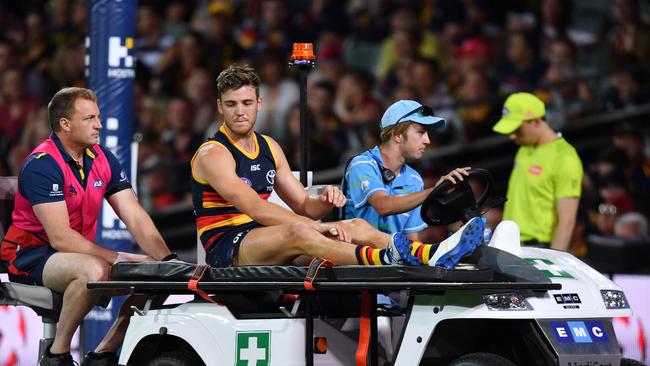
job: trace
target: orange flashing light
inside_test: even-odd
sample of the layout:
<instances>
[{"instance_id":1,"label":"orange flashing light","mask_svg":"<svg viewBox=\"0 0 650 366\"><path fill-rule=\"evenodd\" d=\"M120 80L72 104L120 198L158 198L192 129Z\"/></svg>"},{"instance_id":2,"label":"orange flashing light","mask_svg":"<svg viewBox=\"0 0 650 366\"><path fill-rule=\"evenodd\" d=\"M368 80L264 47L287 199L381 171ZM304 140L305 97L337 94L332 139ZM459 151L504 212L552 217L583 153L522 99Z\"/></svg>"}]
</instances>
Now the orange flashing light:
<instances>
[{"instance_id":1,"label":"orange flashing light","mask_svg":"<svg viewBox=\"0 0 650 366\"><path fill-rule=\"evenodd\" d=\"M290 60L292 61L301 60L310 61L314 61L315 57L313 49L313 43L293 43L293 51Z\"/></svg>"}]
</instances>

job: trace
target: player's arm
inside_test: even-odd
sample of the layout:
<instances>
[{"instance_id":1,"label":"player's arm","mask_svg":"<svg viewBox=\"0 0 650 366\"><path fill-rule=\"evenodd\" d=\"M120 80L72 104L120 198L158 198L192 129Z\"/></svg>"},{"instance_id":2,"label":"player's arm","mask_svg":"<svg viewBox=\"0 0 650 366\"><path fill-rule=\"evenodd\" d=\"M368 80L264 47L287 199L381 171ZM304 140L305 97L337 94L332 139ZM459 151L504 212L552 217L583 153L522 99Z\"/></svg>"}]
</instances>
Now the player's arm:
<instances>
[{"instance_id":1,"label":"player's arm","mask_svg":"<svg viewBox=\"0 0 650 366\"><path fill-rule=\"evenodd\" d=\"M297 213L313 219L319 219L328 213L335 207L341 207L345 205L346 199L343 193L335 186L330 186L318 197L310 197L302 184L292 173L286 158L279 144L274 140L269 138L274 155L277 161L276 175L274 188L282 200Z\"/></svg>"},{"instance_id":2,"label":"player's arm","mask_svg":"<svg viewBox=\"0 0 650 366\"><path fill-rule=\"evenodd\" d=\"M556 208L558 216L558 222L554 234L553 240L550 248L565 251L567 251L569 247L571 238L576 221L576 217L579 203L579 199L574 197L566 197L557 199L556 204Z\"/></svg>"},{"instance_id":3,"label":"player's arm","mask_svg":"<svg viewBox=\"0 0 650 366\"><path fill-rule=\"evenodd\" d=\"M266 226L300 222L313 223L313 221L306 218L261 198L256 192L237 176L235 162L228 150L220 144L212 143L203 145L199 150L192 164L192 173L197 179L206 181L227 201L259 223Z\"/></svg>"},{"instance_id":4,"label":"player's arm","mask_svg":"<svg viewBox=\"0 0 650 366\"><path fill-rule=\"evenodd\" d=\"M159 260L171 254L160 233L155 226L149 215L145 211L136 199L134 192L130 189L123 189L107 197L107 201L112 207L117 215L124 223L131 234L142 250L154 259Z\"/></svg>"},{"instance_id":5,"label":"player's arm","mask_svg":"<svg viewBox=\"0 0 650 366\"><path fill-rule=\"evenodd\" d=\"M395 195L390 195L385 191L378 191L372 194L367 200L381 216L385 216L407 212L422 204L434 188L441 184L445 180L449 180L453 185L464 180L463 176L468 176L470 167L456 168L448 174L440 178L434 187L430 187L421 191L407 194Z\"/></svg>"},{"instance_id":6,"label":"player's arm","mask_svg":"<svg viewBox=\"0 0 650 366\"><path fill-rule=\"evenodd\" d=\"M65 201L57 201L37 204L33 206L33 210L43 226L53 248L60 252L84 253L101 257L110 263L114 262L118 254L113 251L95 244L70 227L69 215Z\"/></svg>"}]
</instances>

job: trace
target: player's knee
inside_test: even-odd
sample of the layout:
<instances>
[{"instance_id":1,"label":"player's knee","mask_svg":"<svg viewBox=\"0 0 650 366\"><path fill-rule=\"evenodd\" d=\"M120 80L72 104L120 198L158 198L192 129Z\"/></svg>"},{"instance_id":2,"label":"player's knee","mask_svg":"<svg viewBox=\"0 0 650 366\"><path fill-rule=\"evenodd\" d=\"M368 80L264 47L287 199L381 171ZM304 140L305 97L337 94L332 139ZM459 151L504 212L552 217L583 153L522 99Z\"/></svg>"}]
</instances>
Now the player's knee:
<instances>
[{"instance_id":1,"label":"player's knee","mask_svg":"<svg viewBox=\"0 0 650 366\"><path fill-rule=\"evenodd\" d=\"M93 261L93 263L89 265L85 268L84 278L89 282L98 281L104 281L109 279L110 271L110 267L107 262L103 261Z\"/></svg>"},{"instance_id":2,"label":"player's knee","mask_svg":"<svg viewBox=\"0 0 650 366\"><path fill-rule=\"evenodd\" d=\"M347 225L354 229L361 230L368 230L372 229L371 225L366 221L360 218L352 218L354 219L345 220L346 225Z\"/></svg>"},{"instance_id":3,"label":"player's knee","mask_svg":"<svg viewBox=\"0 0 650 366\"><path fill-rule=\"evenodd\" d=\"M309 227L306 223L295 223L290 226L289 233L293 242L298 243L302 243L307 241L315 235L316 233L313 228Z\"/></svg>"}]
</instances>

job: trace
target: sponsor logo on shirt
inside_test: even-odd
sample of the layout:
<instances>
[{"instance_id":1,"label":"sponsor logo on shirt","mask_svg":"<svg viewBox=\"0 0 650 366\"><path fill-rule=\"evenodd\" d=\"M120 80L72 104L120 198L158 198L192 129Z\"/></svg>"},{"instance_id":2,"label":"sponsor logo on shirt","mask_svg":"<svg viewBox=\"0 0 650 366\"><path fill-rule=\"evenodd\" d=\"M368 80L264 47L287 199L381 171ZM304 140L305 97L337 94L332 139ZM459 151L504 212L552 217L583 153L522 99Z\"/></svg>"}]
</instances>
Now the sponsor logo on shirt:
<instances>
[{"instance_id":1,"label":"sponsor logo on shirt","mask_svg":"<svg viewBox=\"0 0 650 366\"><path fill-rule=\"evenodd\" d=\"M276 172L275 170L271 170L267 172L266 177L267 182L272 185L274 184L275 176L276 176Z\"/></svg>"},{"instance_id":2,"label":"sponsor logo on shirt","mask_svg":"<svg viewBox=\"0 0 650 366\"><path fill-rule=\"evenodd\" d=\"M70 185L68 188L68 189L70 196L75 197L77 194L77 192L73 185Z\"/></svg>"},{"instance_id":3,"label":"sponsor logo on shirt","mask_svg":"<svg viewBox=\"0 0 650 366\"><path fill-rule=\"evenodd\" d=\"M538 165L532 165L528 167L528 172L534 175L539 175L542 173L543 169L543 167Z\"/></svg>"},{"instance_id":4,"label":"sponsor logo on shirt","mask_svg":"<svg viewBox=\"0 0 650 366\"><path fill-rule=\"evenodd\" d=\"M122 170L120 174L120 182L123 182L127 180L127 177L124 171Z\"/></svg>"},{"instance_id":5,"label":"sponsor logo on shirt","mask_svg":"<svg viewBox=\"0 0 650 366\"><path fill-rule=\"evenodd\" d=\"M251 180L245 177L241 177L242 180L248 185L252 187L252 183Z\"/></svg>"},{"instance_id":6,"label":"sponsor logo on shirt","mask_svg":"<svg viewBox=\"0 0 650 366\"><path fill-rule=\"evenodd\" d=\"M93 181L93 187L95 188L99 188L103 187L104 183L104 181L100 179L101 180L97 180Z\"/></svg>"},{"instance_id":7,"label":"sponsor logo on shirt","mask_svg":"<svg viewBox=\"0 0 650 366\"><path fill-rule=\"evenodd\" d=\"M56 197L63 196L63 192L60 188L59 184L52 184L52 189L49 193L49 196L52 197Z\"/></svg>"},{"instance_id":8,"label":"sponsor logo on shirt","mask_svg":"<svg viewBox=\"0 0 650 366\"><path fill-rule=\"evenodd\" d=\"M361 189L362 191L366 191L368 188L370 184L368 180L363 180L361 183Z\"/></svg>"}]
</instances>

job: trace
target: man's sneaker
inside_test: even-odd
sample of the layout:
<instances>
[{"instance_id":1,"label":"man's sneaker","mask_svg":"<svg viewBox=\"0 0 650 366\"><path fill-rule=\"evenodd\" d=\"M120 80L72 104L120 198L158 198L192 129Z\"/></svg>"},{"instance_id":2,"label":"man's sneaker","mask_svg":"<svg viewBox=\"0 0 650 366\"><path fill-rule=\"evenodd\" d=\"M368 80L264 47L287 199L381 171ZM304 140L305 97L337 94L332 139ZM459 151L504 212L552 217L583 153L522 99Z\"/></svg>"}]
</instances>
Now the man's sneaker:
<instances>
[{"instance_id":1,"label":"man's sneaker","mask_svg":"<svg viewBox=\"0 0 650 366\"><path fill-rule=\"evenodd\" d=\"M78 365L73 359L70 353L53 355L50 353L50 349L51 345L48 345L43 355L38 364L38 366L74 366Z\"/></svg>"},{"instance_id":2,"label":"man's sneaker","mask_svg":"<svg viewBox=\"0 0 650 366\"><path fill-rule=\"evenodd\" d=\"M409 265L414 266L418 266L422 264L420 260L416 257L411 254L412 245L412 241L407 238L404 234L398 232L392 235L392 241L391 245L387 249L387 261L391 264Z\"/></svg>"},{"instance_id":3,"label":"man's sneaker","mask_svg":"<svg viewBox=\"0 0 650 366\"><path fill-rule=\"evenodd\" d=\"M464 225L456 232L448 238L440 243L438 248L429 262L429 265L441 266L451 270L464 256L472 253L482 242L485 225L485 221L480 217L474 217Z\"/></svg>"},{"instance_id":4,"label":"man's sneaker","mask_svg":"<svg viewBox=\"0 0 650 366\"><path fill-rule=\"evenodd\" d=\"M118 358L115 352L88 352L84 358L81 366L114 366L118 365Z\"/></svg>"}]
</instances>

